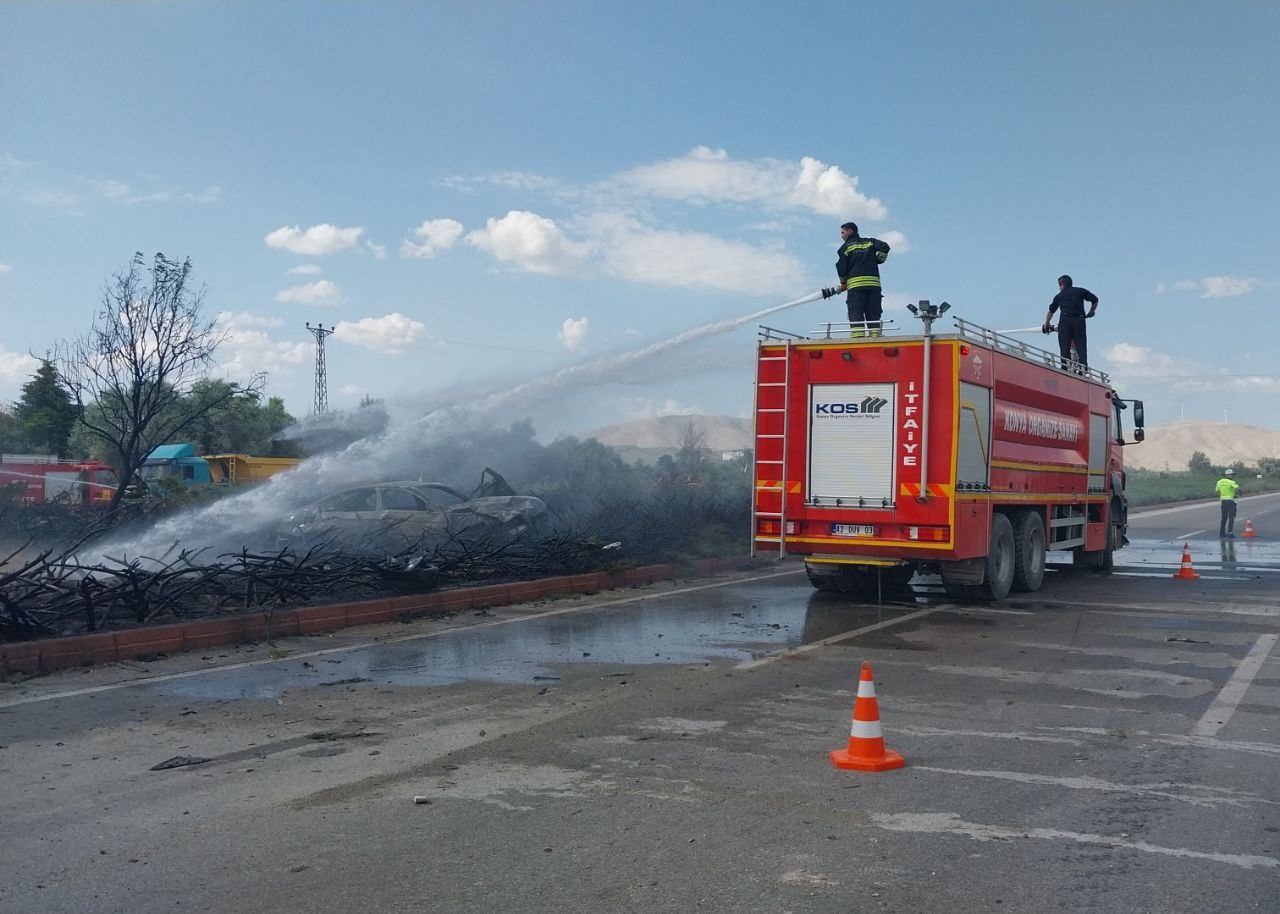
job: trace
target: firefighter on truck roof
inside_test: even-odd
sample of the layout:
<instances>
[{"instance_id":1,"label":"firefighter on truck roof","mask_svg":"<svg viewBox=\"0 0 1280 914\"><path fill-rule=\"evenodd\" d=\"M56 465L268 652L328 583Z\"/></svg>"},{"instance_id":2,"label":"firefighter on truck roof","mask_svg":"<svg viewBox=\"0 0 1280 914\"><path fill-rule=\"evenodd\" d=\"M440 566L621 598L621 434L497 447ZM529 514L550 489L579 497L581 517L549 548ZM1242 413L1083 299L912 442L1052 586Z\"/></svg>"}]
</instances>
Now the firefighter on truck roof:
<instances>
[{"instance_id":1,"label":"firefighter on truck roof","mask_svg":"<svg viewBox=\"0 0 1280 914\"><path fill-rule=\"evenodd\" d=\"M882 292L878 266L887 259L890 249L888 244L878 239L860 237L856 223L846 222L841 227L842 242L839 247L836 267L841 286L847 291L846 302L852 337L881 336Z\"/></svg>"}]
</instances>

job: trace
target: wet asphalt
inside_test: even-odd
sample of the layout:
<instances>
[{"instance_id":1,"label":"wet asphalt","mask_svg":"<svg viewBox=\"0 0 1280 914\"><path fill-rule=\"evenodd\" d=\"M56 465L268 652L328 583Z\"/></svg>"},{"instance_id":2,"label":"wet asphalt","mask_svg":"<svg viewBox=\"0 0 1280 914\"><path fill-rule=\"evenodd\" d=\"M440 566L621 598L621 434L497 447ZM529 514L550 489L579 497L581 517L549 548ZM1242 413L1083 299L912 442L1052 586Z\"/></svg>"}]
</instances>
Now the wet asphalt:
<instances>
[{"instance_id":1,"label":"wet asphalt","mask_svg":"<svg viewBox=\"0 0 1280 914\"><path fill-rule=\"evenodd\" d=\"M992 606L955 606L929 578L875 606L811 590L795 563L765 564L748 573L346 632L77 671L0 686L0 817L5 823L0 909L40 911L354 911L729 910L1271 911L1280 877L1280 648L1280 495L1244 499L1234 541L1218 540L1216 504L1136 512L1114 575L1051 569L1041 591ZM874 664L886 741L909 761L904 770L874 774L834 771L825 754L845 743L858 663ZM1172 579L1187 542L1199 580ZM187 767L149 770L173 757L206 760ZM1260 535L1241 537L1246 516Z\"/></svg>"}]
</instances>

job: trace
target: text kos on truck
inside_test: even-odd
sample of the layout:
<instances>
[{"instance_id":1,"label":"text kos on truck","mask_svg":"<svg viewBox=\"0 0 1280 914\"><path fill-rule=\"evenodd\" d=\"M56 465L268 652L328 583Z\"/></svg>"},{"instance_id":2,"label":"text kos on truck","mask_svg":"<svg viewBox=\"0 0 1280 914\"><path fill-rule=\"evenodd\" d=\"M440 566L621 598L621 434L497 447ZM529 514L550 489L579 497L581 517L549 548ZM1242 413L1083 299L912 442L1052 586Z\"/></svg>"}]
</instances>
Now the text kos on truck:
<instances>
[{"instance_id":1,"label":"text kos on truck","mask_svg":"<svg viewBox=\"0 0 1280 914\"><path fill-rule=\"evenodd\" d=\"M1124 487L1122 411L1133 405L1134 440L1143 440L1141 401L1122 402L1103 373L1072 363L1064 369L1057 355L956 318L954 332L934 335L931 325L949 305L911 307L923 321L923 334L848 337L831 330L810 338L761 327L757 367L752 551L803 555L810 580L817 588L873 596L886 584L904 584L916 571L937 572L952 596L999 600L1013 590L1034 591L1042 585L1047 550L1069 550L1075 564L1110 571L1114 551L1126 543L1127 508Z\"/></svg>"}]
</instances>

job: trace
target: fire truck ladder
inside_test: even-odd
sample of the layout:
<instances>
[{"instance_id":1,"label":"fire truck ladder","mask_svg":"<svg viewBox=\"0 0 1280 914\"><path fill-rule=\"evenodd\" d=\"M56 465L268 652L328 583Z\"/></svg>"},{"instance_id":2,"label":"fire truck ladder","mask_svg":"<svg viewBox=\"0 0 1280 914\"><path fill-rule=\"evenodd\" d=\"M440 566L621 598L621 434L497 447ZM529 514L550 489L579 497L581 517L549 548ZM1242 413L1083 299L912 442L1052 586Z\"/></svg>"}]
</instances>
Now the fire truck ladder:
<instances>
[{"instance_id":1,"label":"fire truck ladder","mask_svg":"<svg viewBox=\"0 0 1280 914\"><path fill-rule=\"evenodd\" d=\"M754 444L752 482L753 486L752 505L753 510L750 555L757 556L757 541L772 542L773 536L760 536L761 520L777 523L778 556L785 557L788 437L789 427L789 373L792 341L803 337L761 326L753 415L753 432ZM782 380L766 380L765 364L782 362ZM761 510L761 493L777 493L778 510ZM783 348L780 355L764 355L764 346L771 344L776 347L780 342ZM764 450L771 457L761 459L762 445ZM777 377L771 371L768 377Z\"/></svg>"}]
</instances>

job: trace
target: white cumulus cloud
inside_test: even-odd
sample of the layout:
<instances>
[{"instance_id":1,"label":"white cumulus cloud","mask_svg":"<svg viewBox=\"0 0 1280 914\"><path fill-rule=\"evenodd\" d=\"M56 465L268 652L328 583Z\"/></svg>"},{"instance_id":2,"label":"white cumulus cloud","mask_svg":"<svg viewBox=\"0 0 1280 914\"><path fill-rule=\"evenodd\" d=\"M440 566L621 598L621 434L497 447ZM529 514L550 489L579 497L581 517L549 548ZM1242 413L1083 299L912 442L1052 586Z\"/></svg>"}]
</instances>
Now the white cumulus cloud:
<instances>
[{"instance_id":1,"label":"white cumulus cloud","mask_svg":"<svg viewBox=\"0 0 1280 914\"><path fill-rule=\"evenodd\" d=\"M323 272L323 268L316 264L302 264L291 268L287 272L291 275L316 275Z\"/></svg>"},{"instance_id":2,"label":"white cumulus cloud","mask_svg":"<svg viewBox=\"0 0 1280 914\"><path fill-rule=\"evenodd\" d=\"M396 312L379 317L368 317L355 322L340 321L336 324L333 336L336 340L387 354L399 354L418 347L429 340L424 324Z\"/></svg>"},{"instance_id":3,"label":"white cumulus cloud","mask_svg":"<svg viewBox=\"0 0 1280 914\"><path fill-rule=\"evenodd\" d=\"M581 318L566 318L563 322L557 337L568 351L579 351L585 344L589 321L585 316Z\"/></svg>"},{"instance_id":4,"label":"white cumulus cloud","mask_svg":"<svg viewBox=\"0 0 1280 914\"><path fill-rule=\"evenodd\" d=\"M532 212L511 210L503 218L487 220L486 228L473 231L466 236L467 243L486 251L501 261L514 264L529 272L544 274L566 274L580 271L591 249L588 243L571 241L554 221Z\"/></svg>"},{"instance_id":5,"label":"white cumulus cloud","mask_svg":"<svg viewBox=\"0 0 1280 914\"><path fill-rule=\"evenodd\" d=\"M805 273L804 265L795 257L784 252L721 238L707 233L656 229L629 218L616 216L597 216L590 221L590 230L600 238L601 269L608 274L631 281L657 285L736 292L752 295L786 294L800 286Z\"/></svg>"},{"instance_id":6,"label":"white cumulus cloud","mask_svg":"<svg viewBox=\"0 0 1280 914\"><path fill-rule=\"evenodd\" d=\"M777 208L801 208L825 215L854 219L882 220L887 216L887 208L880 200L863 194L858 188L859 178L848 174L840 168L807 156L796 162L772 159L732 160L725 150L699 146L684 156L629 170L617 176L614 183L629 190L663 198L708 203L758 203Z\"/></svg>"},{"instance_id":7,"label":"white cumulus cloud","mask_svg":"<svg viewBox=\"0 0 1280 914\"><path fill-rule=\"evenodd\" d=\"M461 222L447 218L424 220L412 233L413 239L403 239L400 248L401 257L411 259L433 259L439 251L452 248L465 231Z\"/></svg>"},{"instance_id":8,"label":"white cumulus cloud","mask_svg":"<svg viewBox=\"0 0 1280 914\"><path fill-rule=\"evenodd\" d=\"M1205 299L1235 297L1248 294L1257 289L1271 287L1278 284L1254 277L1238 277L1226 275L1204 277L1200 279L1187 279L1157 283L1154 294L1164 294L1172 292L1200 292L1200 297Z\"/></svg>"},{"instance_id":9,"label":"white cumulus cloud","mask_svg":"<svg viewBox=\"0 0 1280 914\"><path fill-rule=\"evenodd\" d=\"M12 271L12 266L6 263L0 263L0 273L8 273Z\"/></svg>"},{"instance_id":10,"label":"white cumulus cloud","mask_svg":"<svg viewBox=\"0 0 1280 914\"><path fill-rule=\"evenodd\" d=\"M1109 370L1115 379L1158 382L1161 388L1198 391L1269 392L1280 391L1280 378L1265 374L1235 374L1228 368L1216 368L1208 364L1159 352L1147 347L1120 341L1108 348L1103 355Z\"/></svg>"},{"instance_id":11,"label":"white cumulus cloud","mask_svg":"<svg viewBox=\"0 0 1280 914\"><path fill-rule=\"evenodd\" d=\"M247 312L238 312L222 311L217 314L216 320L221 326L238 328L255 327L273 328L283 326L285 322L282 318L265 315L258 315Z\"/></svg>"},{"instance_id":12,"label":"white cumulus cloud","mask_svg":"<svg viewBox=\"0 0 1280 914\"><path fill-rule=\"evenodd\" d=\"M287 288L277 293L276 300L280 302L290 302L310 304L333 305L341 301L342 297L341 289L332 281L326 279Z\"/></svg>"},{"instance_id":13,"label":"white cumulus cloud","mask_svg":"<svg viewBox=\"0 0 1280 914\"><path fill-rule=\"evenodd\" d=\"M316 256L332 254L356 248L364 231L363 227L352 227L342 228L326 223L312 226L304 230L297 226L285 226L272 231L263 238L267 246L274 249L281 249L305 256Z\"/></svg>"},{"instance_id":14,"label":"white cumulus cloud","mask_svg":"<svg viewBox=\"0 0 1280 914\"><path fill-rule=\"evenodd\" d=\"M313 363L314 343L274 339L261 328L275 328L284 323L277 318L240 312L222 311L217 316L217 327L228 335L217 351L219 362L226 376L233 378L246 378L260 371L288 376L300 367L308 367Z\"/></svg>"}]
</instances>

